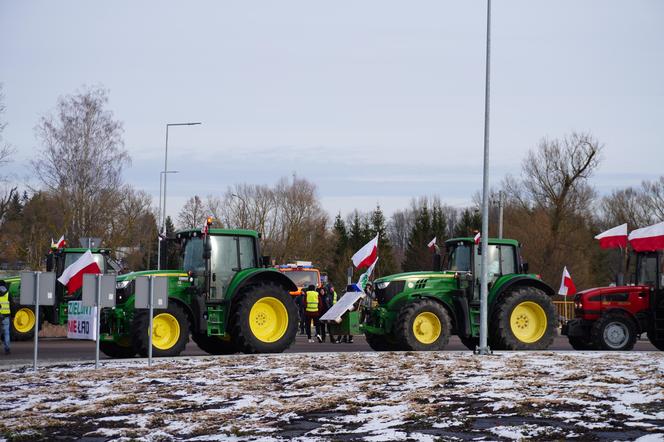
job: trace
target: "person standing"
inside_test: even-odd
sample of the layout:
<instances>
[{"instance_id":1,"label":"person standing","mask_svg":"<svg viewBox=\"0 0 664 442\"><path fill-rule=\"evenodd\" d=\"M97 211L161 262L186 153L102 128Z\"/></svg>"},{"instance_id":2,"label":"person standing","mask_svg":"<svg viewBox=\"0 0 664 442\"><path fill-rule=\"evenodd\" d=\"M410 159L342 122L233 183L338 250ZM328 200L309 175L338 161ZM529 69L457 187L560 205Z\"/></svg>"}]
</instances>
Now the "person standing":
<instances>
[{"instance_id":1,"label":"person standing","mask_svg":"<svg viewBox=\"0 0 664 442\"><path fill-rule=\"evenodd\" d=\"M311 331L311 323L313 322L315 327L316 337L319 342L322 342L322 338L320 334L320 323L319 319L321 310L321 301L319 292L316 289L314 285L309 285L305 294L305 315L306 331L309 342L313 342Z\"/></svg>"},{"instance_id":2,"label":"person standing","mask_svg":"<svg viewBox=\"0 0 664 442\"><path fill-rule=\"evenodd\" d=\"M332 307L337 301L337 294L334 289L334 286L330 283L325 287L326 291L324 301L324 313ZM330 343L338 343L339 337L335 338L332 332L332 325L323 323L321 326L324 331L326 327L330 339Z\"/></svg>"},{"instance_id":3,"label":"person standing","mask_svg":"<svg viewBox=\"0 0 664 442\"><path fill-rule=\"evenodd\" d=\"M9 293L7 288L4 282L0 282L0 316L2 319L2 327L4 350L5 355L10 354L10 321L11 315L9 297Z\"/></svg>"}]
</instances>

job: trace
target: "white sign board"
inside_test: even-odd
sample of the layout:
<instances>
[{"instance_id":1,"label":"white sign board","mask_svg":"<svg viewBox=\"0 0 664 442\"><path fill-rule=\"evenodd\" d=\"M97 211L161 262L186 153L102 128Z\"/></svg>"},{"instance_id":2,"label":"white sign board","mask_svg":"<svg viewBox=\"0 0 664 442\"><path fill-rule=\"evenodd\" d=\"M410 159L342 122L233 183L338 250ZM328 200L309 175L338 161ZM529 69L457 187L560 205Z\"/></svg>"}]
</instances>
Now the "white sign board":
<instances>
[{"instance_id":1,"label":"white sign board","mask_svg":"<svg viewBox=\"0 0 664 442\"><path fill-rule=\"evenodd\" d=\"M82 301L69 301L68 306L68 313L67 336L70 339L96 340L96 320L97 316L96 311L97 307L83 306Z\"/></svg>"},{"instance_id":2,"label":"white sign board","mask_svg":"<svg viewBox=\"0 0 664 442\"><path fill-rule=\"evenodd\" d=\"M343 314L353 309L354 304L360 299L366 296L364 292L346 292L337 303L332 306L320 319L322 321L327 321L339 323L341 322Z\"/></svg>"}]
</instances>

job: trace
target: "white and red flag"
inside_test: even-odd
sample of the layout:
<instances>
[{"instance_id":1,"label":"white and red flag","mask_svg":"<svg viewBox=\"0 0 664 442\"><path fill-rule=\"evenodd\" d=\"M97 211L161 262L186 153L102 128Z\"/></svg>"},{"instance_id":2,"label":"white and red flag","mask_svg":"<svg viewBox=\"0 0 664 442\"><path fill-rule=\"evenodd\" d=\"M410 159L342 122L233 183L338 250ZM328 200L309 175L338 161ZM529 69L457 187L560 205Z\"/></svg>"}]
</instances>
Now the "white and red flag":
<instances>
[{"instance_id":1,"label":"white and red flag","mask_svg":"<svg viewBox=\"0 0 664 442\"><path fill-rule=\"evenodd\" d=\"M84 274L97 274L101 273L101 269L95 260L90 250L87 250L81 257L64 270L62 274L58 279L59 282L66 286L70 294L81 288Z\"/></svg>"},{"instance_id":2,"label":"white and red flag","mask_svg":"<svg viewBox=\"0 0 664 442\"><path fill-rule=\"evenodd\" d=\"M376 261L377 257L378 240L379 236L378 235L374 238L365 245L352 256L352 261L355 267L359 269L369 267Z\"/></svg>"},{"instance_id":3,"label":"white and red flag","mask_svg":"<svg viewBox=\"0 0 664 442\"><path fill-rule=\"evenodd\" d=\"M628 236L629 242L634 250L635 252L648 251L652 251L664 249L664 221L657 224L632 231Z\"/></svg>"},{"instance_id":4,"label":"white and red flag","mask_svg":"<svg viewBox=\"0 0 664 442\"><path fill-rule=\"evenodd\" d=\"M565 296L571 296L575 294L577 290L572 279L570 274L565 266L563 270L562 277L561 285L558 294Z\"/></svg>"},{"instance_id":5,"label":"white and red flag","mask_svg":"<svg viewBox=\"0 0 664 442\"><path fill-rule=\"evenodd\" d=\"M427 245L427 246L431 251L435 251L436 247L436 242L437 238L435 236Z\"/></svg>"},{"instance_id":6,"label":"white and red flag","mask_svg":"<svg viewBox=\"0 0 664 442\"><path fill-rule=\"evenodd\" d=\"M481 232L477 232L477 233L474 237L474 243L477 245L479 245L481 240Z\"/></svg>"},{"instance_id":7,"label":"white and red flag","mask_svg":"<svg viewBox=\"0 0 664 442\"><path fill-rule=\"evenodd\" d=\"M595 236L595 239L599 240L600 247L604 249L617 248L626 248L627 246L628 232L627 223L620 225L603 232Z\"/></svg>"},{"instance_id":8,"label":"white and red flag","mask_svg":"<svg viewBox=\"0 0 664 442\"><path fill-rule=\"evenodd\" d=\"M58 249L65 247L66 243L65 239L63 234L57 242L55 242L52 240L51 248Z\"/></svg>"}]
</instances>

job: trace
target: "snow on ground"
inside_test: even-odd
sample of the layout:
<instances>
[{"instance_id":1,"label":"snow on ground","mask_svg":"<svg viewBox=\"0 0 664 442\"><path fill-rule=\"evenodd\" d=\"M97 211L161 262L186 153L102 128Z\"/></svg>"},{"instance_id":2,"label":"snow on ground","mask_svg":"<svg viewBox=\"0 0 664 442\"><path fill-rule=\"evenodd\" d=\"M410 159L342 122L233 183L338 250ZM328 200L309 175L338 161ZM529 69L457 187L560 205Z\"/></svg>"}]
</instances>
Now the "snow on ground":
<instances>
[{"instance_id":1,"label":"snow on ground","mask_svg":"<svg viewBox=\"0 0 664 442\"><path fill-rule=\"evenodd\" d=\"M415 440L419 441L480 439L484 440L555 439L664 441L664 353L594 353L511 352L479 357L466 352L403 353L331 353L212 357L159 360L149 369L144 361L104 361L99 371L86 364L63 364L42 368L35 374L28 368L5 369L0 375L0 434L10 440L45 440L90 437L100 440L302 440Z\"/></svg>"}]
</instances>

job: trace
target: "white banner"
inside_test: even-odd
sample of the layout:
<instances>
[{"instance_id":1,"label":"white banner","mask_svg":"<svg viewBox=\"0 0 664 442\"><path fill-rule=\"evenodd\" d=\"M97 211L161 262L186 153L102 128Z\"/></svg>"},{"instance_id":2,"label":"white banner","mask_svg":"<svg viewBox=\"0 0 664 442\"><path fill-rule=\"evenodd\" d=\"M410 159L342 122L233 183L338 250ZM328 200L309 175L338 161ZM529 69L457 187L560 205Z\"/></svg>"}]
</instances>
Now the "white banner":
<instances>
[{"instance_id":1,"label":"white banner","mask_svg":"<svg viewBox=\"0 0 664 442\"><path fill-rule=\"evenodd\" d=\"M323 321L340 323L342 317L347 311L351 311L358 300L366 296L364 292L346 292L339 300L339 301L330 308L319 320Z\"/></svg>"},{"instance_id":2,"label":"white banner","mask_svg":"<svg viewBox=\"0 0 664 442\"><path fill-rule=\"evenodd\" d=\"M70 339L77 339L96 340L96 311L97 307L86 307L82 305L82 301L68 301L68 313L67 336Z\"/></svg>"}]
</instances>

